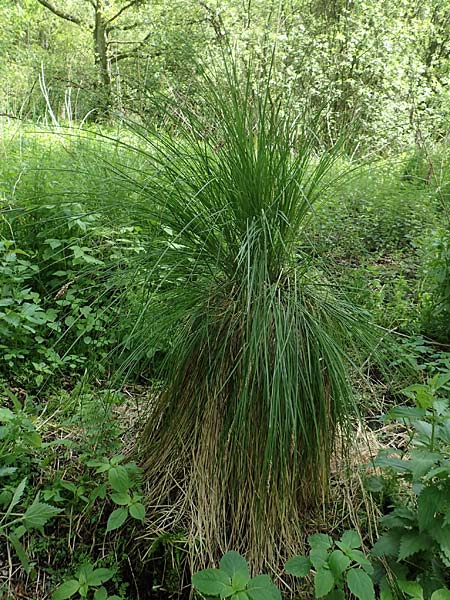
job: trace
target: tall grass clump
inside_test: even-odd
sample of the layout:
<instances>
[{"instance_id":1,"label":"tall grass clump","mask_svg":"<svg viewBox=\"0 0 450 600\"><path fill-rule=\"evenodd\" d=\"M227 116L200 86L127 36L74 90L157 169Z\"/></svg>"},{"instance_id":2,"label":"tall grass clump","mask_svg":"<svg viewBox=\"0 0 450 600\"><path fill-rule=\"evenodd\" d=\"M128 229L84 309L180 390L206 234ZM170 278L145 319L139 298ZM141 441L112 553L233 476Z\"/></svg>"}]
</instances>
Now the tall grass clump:
<instances>
[{"instance_id":1,"label":"tall grass clump","mask_svg":"<svg viewBox=\"0 0 450 600\"><path fill-rule=\"evenodd\" d=\"M130 196L130 214L151 225L154 237L146 252L147 269L140 254L136 279L148 291L141 318L134 325L135 338L141 340L144 321L146 337L124 361L124 369L142 352L170 334L171 343L162 367L163 390L153 402L139 446L148 482L149 534L152 538L168 531L188 531L193 547L201 547L203 560L208 561L230 547L245 552L254 565L273 561L295 549L302 537L305 511L317 505L326 495L332 454L345 451L354 404L348 374L351 361L373 344L366 315L346 301L300 248L315 203L325 185L329 186L337 150L318 152L314 124L289 113L288 104L271 97L268 79L265 86L253 87L249 73L240 74L234 64L226 69L226 84L216 88L213 77L205 76L202 108L168 100L164 105L167 133L139 131L148 144L149 175L134 186L132 173L113 168L134 191Z\"/></svg>"}]
</instances>

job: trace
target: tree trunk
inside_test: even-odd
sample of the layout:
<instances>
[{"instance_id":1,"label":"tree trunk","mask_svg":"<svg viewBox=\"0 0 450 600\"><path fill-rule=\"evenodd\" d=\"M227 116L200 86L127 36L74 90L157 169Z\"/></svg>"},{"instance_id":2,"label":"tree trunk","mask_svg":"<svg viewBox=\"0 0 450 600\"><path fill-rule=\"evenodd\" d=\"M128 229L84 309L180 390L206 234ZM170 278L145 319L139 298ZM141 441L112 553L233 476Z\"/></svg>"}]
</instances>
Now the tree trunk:
<instances>
[{"instance_id":1,"label":"tree trunk","mask_svg":"<svg viewBox=\"0 0 450 600\"><path fill-rule=\"evenodd\" d=\"M97 0L96 4L95 21L95 25L93 33L94 39L94 44L95 64L98 70L99 98L99 116L102 118L108 117L111 113L113 97L112 91L111 62L108 53L107 24L103 8L104 6L103 0Z\"/></svg>"}]
</instances>

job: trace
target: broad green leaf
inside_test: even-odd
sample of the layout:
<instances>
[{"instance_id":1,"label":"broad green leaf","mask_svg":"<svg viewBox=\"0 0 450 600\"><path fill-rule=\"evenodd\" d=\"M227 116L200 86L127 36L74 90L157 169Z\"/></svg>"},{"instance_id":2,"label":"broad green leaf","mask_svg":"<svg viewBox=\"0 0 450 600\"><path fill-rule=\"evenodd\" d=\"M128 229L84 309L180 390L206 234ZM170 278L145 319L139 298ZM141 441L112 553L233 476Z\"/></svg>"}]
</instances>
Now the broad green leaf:
<instances>
[{"instance_id":1,"label":"broad green leaf","mask_svg":"<svg viewBox=\"0 0 450 600\"><path fill-rule=\"evenodd\" d=\"M321 567L323 568L318 569L314 577L314 583L315 597L320 598L327 595L331 591L335 584L335 580L332 571L328 568Z\"/></svg>"},{"instance_id":2,"label":"broad green leaf","mask_svg":"<svg viewBox=\"0 0 450 600\"><path fill-rule=\"evenodd\" d=\"M135 519L142 521L144 520L145 516L145 508L143 504L138 502L137 502L130 505L129 508L130 515Z\"/></svg>"},{"instance_id":3,"label":"broad green leaf","mask_svg":"<svg viewBox=\"0 0 450 600\"><path fill-rule=\"evenodd\" d=\"M397 585L400 590L409 596L415 598L423 598L423 590L420 584L416 582L403 580L397 580Z\"/></svg>"},{"instance_id":4,"label":"broad green leaf","mask_svg":"<svg viewBox=\"0 0 450 600\"><path fill-rule=\"evenodd\" d=\"M308 543L312 549L318 548L327 550L332 547L333 543L332 539L329 535L321 533L317 533L309 536L308 539Z\"/></svg>"},{"instance_id":5,"label":"broad green leaf","mask_svg":"<svg viewBox=\"0 0 450 600\"><path fill-rule=\"evenodd\" d=\"M95 502L96 499L99 498L103 500L106 498L107 488L106 483L104 483L100 485L95 487L92 491L89 497L89 499L91 503Z\"/></svg>"},{"instance_id":6,"label":"broad green leaf","mask_svg":"<svg viewBox=\"0 0 450 600\"><path fill-rule=\"evenodd\" d=\"M126 492L113 492L110 497L114 503L120 506L128 506L131 502L131 496Z\"/></svg>"},{"instance_id":7,"label":"broad green leaf","mask_svg":"<svg viewBox=\"0 0 450 600\"><path fill-rule=\"evenodd\" d=\"M358 563L367 573L372 574L373 572L373 567L370 561L363 552L357 549L352 549L348 554L349 558L354 561Z\"/></svg>"},{"instance_id":8,"label":"broad green leaf","mask_svg":"<svg viewBox=\"0 0 450 600\"><path fill-rule=\"evenodd\" d=\"M447 384L450 380L450 372L448 373L444 373L435 375L432 380L432 385L434 389L436 391Z\"/></svg>"},{"instance_id":9,"label":"broad green leaf","mask_svg":"<svg viewBox=\"0 0 450 600\"><path fill-rule=\"evenodd\" d=\"M0 422L6 422L6 423L13 420L15 415L14 414L10 409L4 407L0 407Z\"/></svg>"},{"instance_id":10,"label":"broad green leaf","mask_svg":"<svg viewBox=\"0 0 450 600\"><path fill-rule=\"evenodd\" d=\"M60 513L62 509L50 505L45 503L35 502L27 508L22 518L22 521L27 530L35 528L42 528L51 518Z\"/></svg>"},{"instance_id":11,"label":"broad green leaf","mask_svg":"<svg viewBox=\"0 0 450 600\"><path fill-rule=\"evenodd\" d=\"M369 476L364 482L364 486L367 491L375 493L380 492L384 489L384 481L382 477L378 476Z\"/></svg>"},{"instance_id":12,"label":"broad green leaf","mask_svg":"<svg viewBox=\"0 0 450 600\"><path fill-rule=\"evenodd\" d=\"M54 592L52 596L52 600L66 600L78 592L80 588L80 583L76 580L70 580L65 582Z\"/></svg>"},{"instance_id":13,"label":"broad green leaf","mask_svg":"<svg viewBox=\"0 0 450 600\"><path fill-rule=\"evenodd\" d=\"M232 578L231 583L232 587L235 592L244 590L250 578L248 572L247 573L243 571L237 571Z\"/></svg>"},{"instance_id":14,"label":"broad green leaf","mask_svg":"<svg viewBox=\"0 0 450 600\"><path fill-rule=\"evenodd\" d=\"M115 492L126 493L130 489L131 485L127 469L123 465L118 465L109 469L108 474L109 483Z\"/></svg>"},{"instance_id":15,"label":"broad green leaf","mask_svg":"<svg viewBox=\"0 0 450 600\"><path fill-rule=\"evenodd\" d=\"M100 474L110 470L111 466L110 462L106 459L105 459L100 461L98 460L92 460L87 462L87 466L93 467L97 467L95 473Z\"/></svg>"},{"instance_id":16,"label":"broad green leaf","mask_svg":"<svg viewBox=\"0 0 450 600\"><path fill-rule=\"evenodd\" d=\"M389 528L394 528L398 527L400 528L409 527L416 522L416 514L411 510L407 508L403 507L398 507L390 513L386 515L381 518L381 523Z\"/></svg>"},{"instance_id":17,"label":"broad green leaf","mask_svg":"<svg viewBox=\"0 0 450 600\"><path fill-rule=\"evenodd\" d=\"M400 458L393 457L389 456L385 456L379 455L374 461L374 465L380 467L385 467L392 468L395 472L402 473L409 471L408 463Z\"/></svg>"},{"instance_id":18,"label":"broad green leaf","mask_svg":"<svg viewBox=\"0 0 450 600\"><path fill-rule=\"evenodd\" d=\"M393 592L392 591L391 587L386 579L387 578L383 578L380 584L380 600L394 600Z\"/></svg>"},{"instance_id":19,"label":"broad green leaf","mask_svg":"<svg viewBox=\"0 0 450 600\"><path fill-rule=\"evenodd\" d=\"M348 587L352 594L360 600L375 600L375 594L372 580L364 570L360 569L350 569L346 576L346 580Z\"/></svg>"},{"instance_id":20,"label":"broad green leaf","mask_svg":"<svg viewBox=\"0 0 450 600\"><path fill-rule=\"evenodd\" d=\"M192 584L194 588L204 595L213 596L219 596L222 598L230 597L233 593L233 589L231 586L231 578L225 572L220 569L206 569L192 575Z\"/></svg>"},{"instance_id":21,"label":"broad green leaf","mask_svg":"<svg viewBox=\"0 0 450 600\"><path fill-rule=\"evenodd\" d=\"M311 562L309 558L305 556L295 556L286 562L285 567L285 572L291 575L298 577L305 577L310 571L312 566Z\"/></svg>"},{"instance_id":22,"label":"broad green leaf","mask_svg":"<svg viewBox=\"0 0 450 600\"><path fill-rule=\"evenodd\" d=\"M401 561L422 550L428 550L432 541L430 537L424 533L419 533L418 530L404 533L400 540L398 560Z\"/></svg>"},{"instance_id":23,"label":"broad green leaf","mask_svg":"<svg viewBox=\"0 0 450 600\"><path fill-rule=\"evenodd\" d=\"M443 522L444 525L450 525L450 506L449 506L445 508Z\"/></svg>"},{"instance_id":24,"label":"broad green leaf","mask_svg":"<svg viewBox=\"0 0 450 600\"><path fill-rule=\"evenodd\" d=\"M81 584L85 584L90 576L94 569L92 565L89 563L81 565L77 572L76 576Z\"/></svg>"},{"instance_id":25,"label":"broad green leaf","mask_svg":"<svg viewBox=\"0 0 450 600\"><path fill-rule=\"evenodd\" d=\"M321 547L314 547L310 552L309 557L312 564L316 570L322 567L326 563L328 556L328 551L325 547L319 548Z\"/></svg>"},{"instance_id":26,"label":"broad green leaf","mask_svg":"<svg viewBox=\"0 0 450 600\"><path fill-rule=\"evenodd\" d=\"M220 561L219 565L221 570L225 572L230 578L234 577L236 573L241 573L246 579L246 584L250 580L247 562L244 557L243 557L238 553L234 551L230 551L225 554Z\"/></svg>"},{"instance_id":27,"label":"broad green leaf","mask_svg":"<svg viewBox=\"0 0 450 600\"><path fill-rule=\"evenodd\" d=\"M441 456L437 453L433 453L425 451L416 452L412 455L411 460L411 466L410 468L414 481L418 481L422 477L433 467L437 460L440 460Z\"/></svg>"},{"instance_id":28,"label":"broad green leaf","mask_svg":"<svg viewBox=\"0 0 450 600\"><path fill-rule=\"evenodd\" d=\"M386 556L393 557L398 557L399 547L402 532L401 528L397 530L393 530L388 533L381 536L374 545L372 549L372 555L376 557Z\"/></svg>"},{"instance_id":29,"label":"broad green leaf","mask_svg":"<svg viewBox=\"0 0 450 600\"><path fill-rule=\"evenodd\" d=\"M443 588L433 592L431 596L431 600L450 600L450 590L446 589L447 588Z\"/></svg>"},{"instance_id":30,"label":"broad green leaf","mask_svg":"<svg viewBox=\"0 0 450 600\"><path fill-rule=\"evenodd\" d=\"M114 571L106 568L99 568L94 570L87 574L86 583L90 586L98 586L112 578L114 574Z\"/></svg>"},{"instance_id":31,"label":"broad green leaf","mask_svg":"<svg viewBox=\"0 0 450 600\"><path fill-rule=\"evenodd\" d=\"M96 591L94 594L93 600L106 600L108 595L107 594L107 590L103 586L96 590Z\"/></svg>"},{"instance_id":32,"label":"broad green leaf","mask_svg":"<svg viewBox=\"0 0 450 600\"><path fill-rule=\"evenodd\" d=\"M128 516L128 507L122 507L113 511L110 515L107 522L107 527L106 531L109 532L119 528L123 525L126 520Z\"/></svg>"},{"instance_id":33,"label":"broad green leaf","mask_svg":"<svg viewBox=\"0 0 450 600\"><path fill-rule=\"evenodd\" d=\"M435 478L447 479L450 473L450 465L446 464L448 465L439 466L432 469L424 476L424 482L427 482Z\"/></svg>"},{"instance_id":34,"label":"broad green leaf","mask_svg":"<svg viewBox=\"0 0 450 600\"><path fill-rule=\"evenodd\" d=\"M258 575L250 580L246 588L246 592L250 600L281 600L281 592L273 583L268 575Z\"/></svg>"},{"instance_id":35,"label":"broad green leaf","mask_svg":"<svg viewBox=\"0 0 450 600\"><path fill-rule=\"evenodd\" d=\"M361 538L358 532L354 530L349 530L344 532L342 536L340 541L346 546L353 549L359 548L361 545Z\"/></svg>"},{"instance_id":36,"label":"broad green leaf","mask_svg":"<svg viewBox=\"0 0 450 600\"><path fill-rule=\"evenodd\" d=\"M422 418L425 416L426 412L424 408L405 407L401 406L397 406L392 409L388 412L384 418L386 421L406 419L413 419Z\"/></svg>"},{"instance_id":37,"label":"broad green leaf","mask_svg":"<svg viewBox=\"0 0 450 600\"><path fill-rule=\"evenodd\" d=\"M346 555L340 550L334 550L330 555L327 561L331 570L333 574L336 579L347 569L350 564L350 558Z\"/></svg>"},{"instance_id":38,"label":"broad green leaf","mask_svg":"<svg viewBox=\"0 0 450 600\"><path fill-rule=\"evenodd\" d=\"M435 514L439 512L441 508L444 504L447 498L445 492L444 494L434 486L429 486L424 488L418 497L417 502L418 522L420 531L427 532L435 524Z\"/></svg>"}]
</instances>

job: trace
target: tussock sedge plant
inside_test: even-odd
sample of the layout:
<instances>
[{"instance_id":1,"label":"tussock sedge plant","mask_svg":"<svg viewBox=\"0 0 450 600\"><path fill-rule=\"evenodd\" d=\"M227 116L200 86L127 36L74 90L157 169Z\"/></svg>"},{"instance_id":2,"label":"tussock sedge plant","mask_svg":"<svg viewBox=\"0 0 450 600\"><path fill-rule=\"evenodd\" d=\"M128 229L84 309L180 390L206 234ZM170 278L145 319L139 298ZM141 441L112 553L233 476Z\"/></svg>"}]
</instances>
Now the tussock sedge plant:
<instances>
[{"instance_id":1,"label":"tussock sedge plant","mask_svg":"<svg viewBox=\"0 0 450 600\"><path fill-rule=\"evenodd\" d=\"M151 148L148 157L152 172L139 186L138 199L130 211L142 210L157 232L146 257L150 264L146 284L148 293L141 322L150 322L149 338L123 362L131 363L145 347L170 332L171 345L161 370L166 386L153 405L138 445L148 482L149 536L154 537L168 530L188 530L192 544L201 544L203 560L208 561L230 548L244 552L255 566L293 553L303 536L304 511L321 502L327 491L330 460L339 438L340 452L347 447L350 415L355 408L348 373L351 362L362 348L365 353L376 344L367 315L345 300L299 248L316 200L333 179L329 173L340 153L336 150L318 153L313 123L290 114L285 105L271 97L269 86L254 88L249 74L241 75L234 63L226 69L225 83L219 87L205 75L203 106L195 109L169 102L164 106L168 126L177 134L141 133ZM142 335L140 321L134 326L136 336Z\"/></svg>"}]
</instances>

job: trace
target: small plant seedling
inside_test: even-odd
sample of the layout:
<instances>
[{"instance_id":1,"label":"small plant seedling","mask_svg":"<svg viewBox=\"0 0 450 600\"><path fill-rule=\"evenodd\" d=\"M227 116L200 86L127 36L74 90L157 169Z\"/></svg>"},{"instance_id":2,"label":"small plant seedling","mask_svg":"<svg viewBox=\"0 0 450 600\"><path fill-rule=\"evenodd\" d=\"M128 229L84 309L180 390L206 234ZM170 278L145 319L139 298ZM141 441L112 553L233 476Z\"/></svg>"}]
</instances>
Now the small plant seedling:
<instances>
[{"instance_id":1,"label":"small plant seedling","mask_svg":"<svg viewBox=\"0 0 450 600\"><path fill-rule=\"evenodd\" d=\"M288 561L285 566L286 573L299 577L306 577L312 570L314 574L314 590L315 598L326 598L330 600L345 600L345 590L348 589L358 600L375 600L374 586L371 577L373 573L373 568L370 562L361 550L361 538L355 530L349 530L344 533L339 541L334 542L330 536L320 533L309 536L308 541L311 548L309 556L295 556Z\"/></svg>"},{"instance_id":2,"label":"small plant seedling","mask_svg":"<svg viewBox=\"0 0 450 600\"><path fill-rule=\"evenodd\" d=\"M281 594L279 590L273 583L268 575L258 575L252 578L250 577L247 562L241 555L234 551L230 551L225 554L220 561L219 568L212 568L203 570L194 574L192 578L192 584L195 590L206 597L215 598L230 598L233 600L281 600Z\"/></svg>"},{"instance_id":3,"label":"small plant seedling","mask_svg":"<svg viewBox=\"0 0 450 600\"><path fill-rule=\"evenodd\" d=\"M107 532L113 531L121 527L125 522L129 516L142 522L145 517L145 508L142 502L143 496L137 493L139 486L136 480L140 473L139 468L133 463L121 464L124 457L120 454L109 459L105 458L98 460L92 460L87 463L89 467L96 467L96 474L107 473L108 481L110 487L112 491L109 496L112 501L118 506L109 516L107 524ZM94 491L92 499L99 497L105 499L107 492L107 488L106 484L101 484Z\"/></svg>"},{"instance_id":4,"label":"small plant seedling","mask_svg":"<svg viewBox=\"0 0 450 600\"><path fill-rule=\"evenodd\" d=\"M102 584L110 580L114 575L114 571L106 568L100 568L96 569L90 564L85 564L80 567L76 574L74 579L64 581L55 591L52 596L52 600L66 600L76 595L80 598L86 599L90 596L95 600L122 600L118 595L108 596L107 591ZM90 592L94 594L91 596Z\"/></svg>"}]
</instances>

